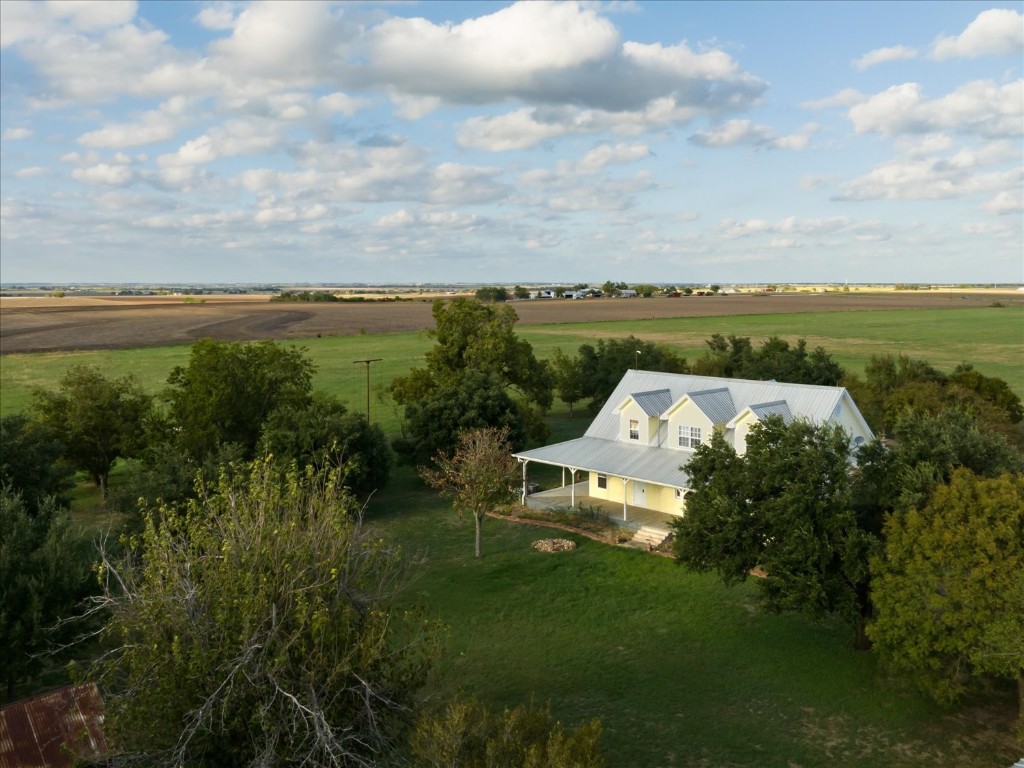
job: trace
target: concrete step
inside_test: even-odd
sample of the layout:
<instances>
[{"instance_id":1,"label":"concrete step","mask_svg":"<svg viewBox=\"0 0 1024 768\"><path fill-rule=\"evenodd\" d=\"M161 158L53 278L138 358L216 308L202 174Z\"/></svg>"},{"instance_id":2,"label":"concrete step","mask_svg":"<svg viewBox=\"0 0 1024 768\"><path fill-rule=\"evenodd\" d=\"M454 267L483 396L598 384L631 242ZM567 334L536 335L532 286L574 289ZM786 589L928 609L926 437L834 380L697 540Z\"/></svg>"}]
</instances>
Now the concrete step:
<instances>
[{"instance_id":1,"label":"concrete step","mask_svg":"<svg viewBox=\"0 0 1024 768\"><path fill-rule=\"evenodd\" d=\"M642 526L635 534L632 540L633 544L640 545L646 548L654 548L661 544L670 534L669 530L660 526Z\"/></svg>"}]
</instances>

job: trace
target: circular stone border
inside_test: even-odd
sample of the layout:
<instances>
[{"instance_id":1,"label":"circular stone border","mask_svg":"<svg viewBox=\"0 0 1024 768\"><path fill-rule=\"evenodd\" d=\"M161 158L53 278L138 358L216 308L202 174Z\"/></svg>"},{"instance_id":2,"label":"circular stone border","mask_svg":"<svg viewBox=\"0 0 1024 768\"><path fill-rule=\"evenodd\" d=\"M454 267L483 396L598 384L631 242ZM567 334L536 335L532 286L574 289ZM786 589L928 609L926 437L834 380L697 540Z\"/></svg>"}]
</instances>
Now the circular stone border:
<instances>
[{"instance_id":1,"label":"circular stone border","mask_svg":"<svg viewBox=\"0 0 1024 768\"><path fill-rule=\"evenodd\" d=\"M548 553L570 551L576 549L576 543L567 539L553 538L536 540L531 546L538 551Z\"/></svg>"}]
</instances>

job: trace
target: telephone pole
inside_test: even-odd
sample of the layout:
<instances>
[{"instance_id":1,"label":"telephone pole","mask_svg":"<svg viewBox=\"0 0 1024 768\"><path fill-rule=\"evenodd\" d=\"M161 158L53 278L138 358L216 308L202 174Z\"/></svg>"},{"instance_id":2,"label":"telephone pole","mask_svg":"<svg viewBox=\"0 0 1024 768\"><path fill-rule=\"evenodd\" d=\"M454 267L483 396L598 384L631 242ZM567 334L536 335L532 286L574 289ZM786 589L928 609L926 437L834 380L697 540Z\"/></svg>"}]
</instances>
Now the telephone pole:
<instances>
[{"instance_id":1,"label":"telephone pole","mask_svg":"<svg viewBox=\"0 0 1024 768\"><path fill-rule=\"evenodd\" d=\"M366 359L353 361L353 364L366 364L366 414L367 424L370 425L370 365L374 362L382 361L382 358L376 358L372 359Z\"/></svg>"}]
</instances>

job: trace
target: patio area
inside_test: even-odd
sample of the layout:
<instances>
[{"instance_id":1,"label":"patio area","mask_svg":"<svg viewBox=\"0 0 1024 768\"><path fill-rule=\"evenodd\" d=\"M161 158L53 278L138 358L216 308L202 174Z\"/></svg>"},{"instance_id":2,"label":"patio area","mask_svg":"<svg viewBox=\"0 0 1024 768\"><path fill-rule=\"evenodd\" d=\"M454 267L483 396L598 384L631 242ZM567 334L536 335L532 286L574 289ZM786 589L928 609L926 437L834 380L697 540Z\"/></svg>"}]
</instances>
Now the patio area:
<instances>
[{"instance_id":1,"label":"patio area","mask_svg":"<svg viewBox=\"0 0 1024 768\"><path fill-rule=\"evenodd\" d=\"M535 509L570 509L573 505L597 508L612 523L631 530L638 530L645 528L662 532L667 535L671 530L672 515L626 504L625 513L622 504L597 498L587 495L589 488L587 481L574 484L537 492L526 496L526 506Z\"/></svg>"}]
</instances>

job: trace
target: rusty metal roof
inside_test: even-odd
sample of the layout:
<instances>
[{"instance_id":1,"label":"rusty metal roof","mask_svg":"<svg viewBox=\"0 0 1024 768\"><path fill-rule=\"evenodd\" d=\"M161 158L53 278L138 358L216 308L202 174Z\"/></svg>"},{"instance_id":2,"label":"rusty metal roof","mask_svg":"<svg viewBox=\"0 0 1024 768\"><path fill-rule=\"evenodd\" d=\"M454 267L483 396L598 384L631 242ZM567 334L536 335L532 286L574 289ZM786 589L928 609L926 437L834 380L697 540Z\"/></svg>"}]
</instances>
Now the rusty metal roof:
<instances>
[{"instance_id":1,"label":"rusty metal roof","mask_svg":"<svg viewBox=\"0 0 1024 768\"><path fill-rule=\"evenodd\" d=\"M93 682L64 688L0 707L0 768L69 768L78 757L99 758L108 754L103 732L104 705L97 687Z\"/></svg>"}]
</instances>

